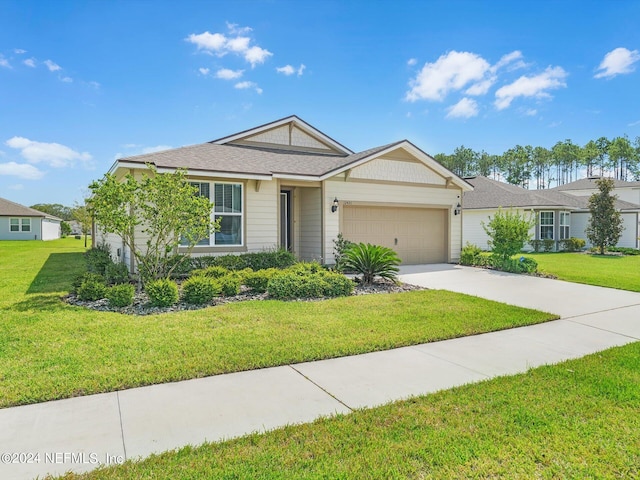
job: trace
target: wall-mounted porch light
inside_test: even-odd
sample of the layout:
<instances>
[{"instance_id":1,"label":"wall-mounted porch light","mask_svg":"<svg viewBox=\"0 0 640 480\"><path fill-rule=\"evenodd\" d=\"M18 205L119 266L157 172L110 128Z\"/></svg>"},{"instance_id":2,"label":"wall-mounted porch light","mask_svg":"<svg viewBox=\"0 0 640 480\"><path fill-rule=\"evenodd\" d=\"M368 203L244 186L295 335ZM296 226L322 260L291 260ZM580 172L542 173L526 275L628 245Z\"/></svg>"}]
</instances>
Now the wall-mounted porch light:
<instances>
[{"instance_id":1,"label":"wall-mounted porch light","mask_svg":"<svg viewBox=\"0 0 640 480\"><path fill-rule=\"evenodd\" d=\"M461 204L459 203L458 202L454 209L454 215L458 216L461 212Z\"/></svg>"},{"instance_id":2,"label":"wall-mounted porch light","mask_svg":"<svg viewBox=\"0 0 640 480\"><path fill-rule=\"evenodd\" d=\"M331 207L331 212L334 213L338 210L339 205L339 201L338 201L337 197L335 197Z\"/></svg>"}]
</instances>

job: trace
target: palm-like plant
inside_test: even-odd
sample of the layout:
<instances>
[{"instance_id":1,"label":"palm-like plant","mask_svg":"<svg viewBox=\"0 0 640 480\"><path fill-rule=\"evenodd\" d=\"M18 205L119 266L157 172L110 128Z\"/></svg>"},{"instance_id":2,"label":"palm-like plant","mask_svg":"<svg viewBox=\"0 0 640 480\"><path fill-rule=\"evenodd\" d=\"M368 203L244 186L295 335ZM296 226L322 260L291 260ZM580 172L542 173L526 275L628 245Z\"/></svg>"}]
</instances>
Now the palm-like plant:
<instances>
[{"instance_id":1,"label":"palm-like plant","mask_svg":"<svg viewBox=\"0 0 640 480\"><path fill-rule=\"evenodd\" d=\"M351 245L345 252L343 262L345 269L361 274L363 283L368 284L372 283L376 276L393 281L397 281L398 266L401 262L395 251L387 247L376 245L361 243Z\"/></svg>"}]
</instances>

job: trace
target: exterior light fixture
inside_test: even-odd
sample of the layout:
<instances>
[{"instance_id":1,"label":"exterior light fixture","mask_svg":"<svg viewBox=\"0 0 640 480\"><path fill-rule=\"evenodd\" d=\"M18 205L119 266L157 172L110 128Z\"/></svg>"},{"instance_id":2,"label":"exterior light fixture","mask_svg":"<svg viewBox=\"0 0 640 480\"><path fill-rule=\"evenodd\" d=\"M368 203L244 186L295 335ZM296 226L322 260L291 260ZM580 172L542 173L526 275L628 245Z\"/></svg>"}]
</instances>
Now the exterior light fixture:
<instances>
[{"instance_id":1,"label":"exterior light fixture","mask_svg":"<svg viewBox=\"0 0 640 480\"><path fill-rule=\"evenodd\" d=\"M335 197L331 207L331 212L334 213L338 210L339 205L339 201L338 201L337 197Z\"/></svg>"},{"instance_id":2,"label":"exterior light fixture","mask_svg":"<svg viewBox=\"0 0 640 480\"><path fill-rule=\"evenodd\" d=\"M461 212L461 204L459 203L458 202L454 210L454 215L458 216Z\"/></svg>"}]
</instances>

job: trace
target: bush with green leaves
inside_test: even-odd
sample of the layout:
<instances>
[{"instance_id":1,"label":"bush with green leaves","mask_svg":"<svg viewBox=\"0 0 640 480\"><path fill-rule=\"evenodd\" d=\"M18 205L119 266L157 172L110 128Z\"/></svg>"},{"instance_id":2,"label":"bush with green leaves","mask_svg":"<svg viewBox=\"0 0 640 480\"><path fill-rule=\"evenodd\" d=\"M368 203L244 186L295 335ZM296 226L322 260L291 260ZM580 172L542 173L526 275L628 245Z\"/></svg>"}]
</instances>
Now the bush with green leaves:
<instances>
[{"instance_id":1,"label":"bush with green leaves","mask_svg":"<svg viewBox=\"0 0 640 480\"><path fill-rule=\"evenodd\" d=\"M107 290L107 286L105 285L104 281L101 281L96 277L84 279L77 290L77 295L80 300L85 301L96 301L105 298Z\"/></svg>"},{"instance_id":2,"label":"bush with green leaves","mask_svg":"<svg viewBox=\"0 0 640 480\"><path fill-rule=\"evenodd\" d=\"M575 237L571 237L571 238L560 241L562 250L570 252L576 252L580 251L584 248L586 244L585 240Z\"/></svg>"},{"instance_id":3,"label":"bush with green leaves","mask_svg":"<svg viewBox=\"0 0 640 480\"><path fill-rule=\"evenodd\" d=\"M251 289L254 293L263 293L267 291L267 287L270 280L276 275L283 271L275 268L271 268L269 269L265 269L253 272L247 274L244 280L244 284Z\"/></svg>"},{"instance_id":4,"label":"bush with green leaves","mask_svg":"<svg viewBox=\"0 0 640 480\"><path fill-rule=\"evenodd\" d=\"M295 266L285 270L275 273L269 280L267 286L267 291L272 298L283 300L289 300L299 298L316 298L345 296L349 295L353 292L354 282L338 272L330 272L322 268L316 271L311 271L314 267L308 264L303 267Z\"/></svg>"},{"instance_id":5,"label":"bush with green leaves","mask_svg":"<svg viewBox=\"0 0 640 480\"><path fill-rule=\"evenodd\" d=\"M335 270L339 272L345 272L344 257L346 250L350 248L354 243L348 240L343 237L342 233L339 233L333 241L334 247L333 249L334 253L335 266Z\"/></svg>"},{"instance_id":6,"label":"bush with green leaves","mask_svg":"<svg viewBox=\"0 0 640 480\"><path fill-rule=\"evenodd\" d=\"M146 284L144 288L150 300L151 305L159 307L167 307L176 304L179 298L178 287L175 281L168 279L149 280Z\"/></svg>"},{"instance_id":7,"label":"bush with green leaves","mask_svg":"<svg viewBox=\"0 0 640 480\"><path fill-rule=\"evenodd\" d=\"M538 268L538 264L536 260L532 258L523 256L519 258L519 264L518 262L520 272L525 273L531 274L536 273Z\"/></svg>"},{"instance_id":8,"label":"bush with green leaves","mask_svg":"<svg viewBox=\"0 0 640 480\"><path fill-rule=\"evenodd\" d=\"M522 214L515 210L506 210L499 209L494 216L489 218L489 222L486 224L482 222L483 229L490 238L488 242L493 254L508 259L522 250L525 244L529 242L531 237L530 230L535 224L535 221L531 215Z\"/></svg>"},{"instance_id":9,"label":"bush with green leaves","mask_svg":"<svg viewBox=\"0 0 640 480\"><path fill-rule=\"evenodd\" d=\"M640 250L638 249L627 247L609 247L607 250L610 252L616 253L620 253L624 255L635 256L640 255ZM596 246L593 250L594 251L598 251L597 247Z\"/></svg>"},{"instance_id":10,"label":"bush with green leaves","mask_svg":"<svg viewBox=\"0 0 640 480\"><path fill-rule=\"evenodd\" d=\"M387 247L366 243L359 243L353 245L345 252L344 261L345 268L358 274L362 274L362 282L365 284L373 283L376 276L396 282L399 270L398 266L401 262L395 251Z\"/></svg>"},{"instance_id":11,"label":"bush with green leaves","mask_svg":"<svg viewBox=\"0 0 640 480\"><path fill-rule=\"evenodd\" d=\"M107 267L113 263L110 252L110 248L108 244L102 243L87 250L84 254L87 270L89 272L105 276Z\"/></svg>"},{"instance_id":12,"label":"bush with green leaves","mask_svg":"<svg viewBox=\"0 0 640 480\"><path fill-rule=\"evenodd\" d=\"M461 252L460 260L460 264L465 265L472 266L476 264L477 257L481 255L482 251L479 247L471 243L467 242L463 248Z\"/></svg>"},{"instance_id":13,"label":"bush with green leaves","mask_svg":"<svg viewBox=\"0 0 640 480\"><path fill-rule=\"evenodd\" d=\"M214 257L209 257L205 260L199 259L199 262L206 262L209 267L213 265L223 267L235 271L249 268L255 271L271 268L285 269L295 264L296 259L294 254L284 249L275 249L261 252L247 253L237 255L231 254Z\"/></svg>"},{"instance_id":14,"label":"bush with green leaves","mask_svg":"<svg viewBox=\"0 0 640 480\"><path fill-rule=\"evenodd\" d=\"M108 299L109 305L120 308L128 306L133 304L135 289L134 285L127 283L122 283L109 287L106 292L106 298Z\"/></svg>"},{"instance_id":15,"label":"bush with green leaves","mask_svg":"<svg viewBox=\"0 0 640 480\"><path fill-rule=\"evenodd\" d=\"M72 287L71 291L77 294L80 287L82 283L88 280L95 281L99 283L106 284L104 276L99 274L88 272L83 273L74 278L72 282Z\"/></svg>"},{"instance_id":16,"label":"bush with green leaves","mask_svg":"<svg viewBox=\"0 0 640 480\"><path fill-rule=\"evenodd\" d=\"M552 239L544 239L542 240L544 252L548 253L553 251L555 247L555 241Z\"/></svg>"},{"instance_id":17,"label":"bush with green leaves","mask_svg":"<svg viewBox=\"0 0 640 480\"><path fill-rule=\"evenodd\" d=\"M227 268L222 266L213 265L202 269L197 269L192 272L192 276L203 276L215 279L221 278L228 275L231 271Z\"/></svg>"},{"instance_id":18,"label":"bush with green leaves","mask_svg":"<svg viewBox=\"0 0 640 480\"><path fill-rule=\"evenodd\" d=\"M323 292L323 297L331 297L348 296L352 294L354 287L354 282L340 273L334 272L325 272L321 275L326 285Z\"/></svg>"},{"instance_id":19,"label":"bush with green leaves","mask_svg":"<svg viewBox=\"0 0 640 480\"><path fill-rule=\"evenodd\" d=\"M218 280L209 277L201 276L193 276L182 283L182 297L185 302L196 305L201 305L210 302L215 297L220 295L221 291L221 286Z\"/></svg>"},{"instance_id":20,"label":"bush with green leaves","mask_svg":"<svg viewBox=\"0 0 640 480\"><path fill-rule=\"evenodd\" d=\"M129 279L129 272L127 266L122 263L118 263L112 262L105 268L105 279L108 284L112 285L119 284L128 283Z\"/></svg>"},{"instance_id":21,"label":"bush with green leaves","mask_svg":"<svg viewBox=\"0 0 640 480\"><path fill-rule=\"evenodd\" d=\"M220 285L222 295L227 296L234 296L240 294L240 287L241 285L240 278L236 275L231 274L226 276L219 279L218 281Z\"/></svg>"}]
</instances>

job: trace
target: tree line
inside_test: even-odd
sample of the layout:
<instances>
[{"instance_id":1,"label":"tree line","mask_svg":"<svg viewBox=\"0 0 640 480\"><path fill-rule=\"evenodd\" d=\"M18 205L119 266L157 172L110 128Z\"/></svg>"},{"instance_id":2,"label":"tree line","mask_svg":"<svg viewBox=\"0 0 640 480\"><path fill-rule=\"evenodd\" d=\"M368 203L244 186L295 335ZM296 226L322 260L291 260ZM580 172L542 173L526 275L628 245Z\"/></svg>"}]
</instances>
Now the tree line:
<instances>
[{"instance_id":1,"label":"tree line","mask_svg":"<svg viewBox=\"0 0 640 480\"><path fill-rule=\"evenodd\" d=\"M457 147L451 155L441 153L434 156L437 161L459 176L463 177L481 175L526 188L544 189L592 176L608 176L624 181L640 180L640 136L632 141L626 135L610 139L603 137L587 142L583 147L569 140L559 141L551 148L516 145L500 155L490 154L484 151L476 151L463 145Z\"/></svg>"}]
</instances>

